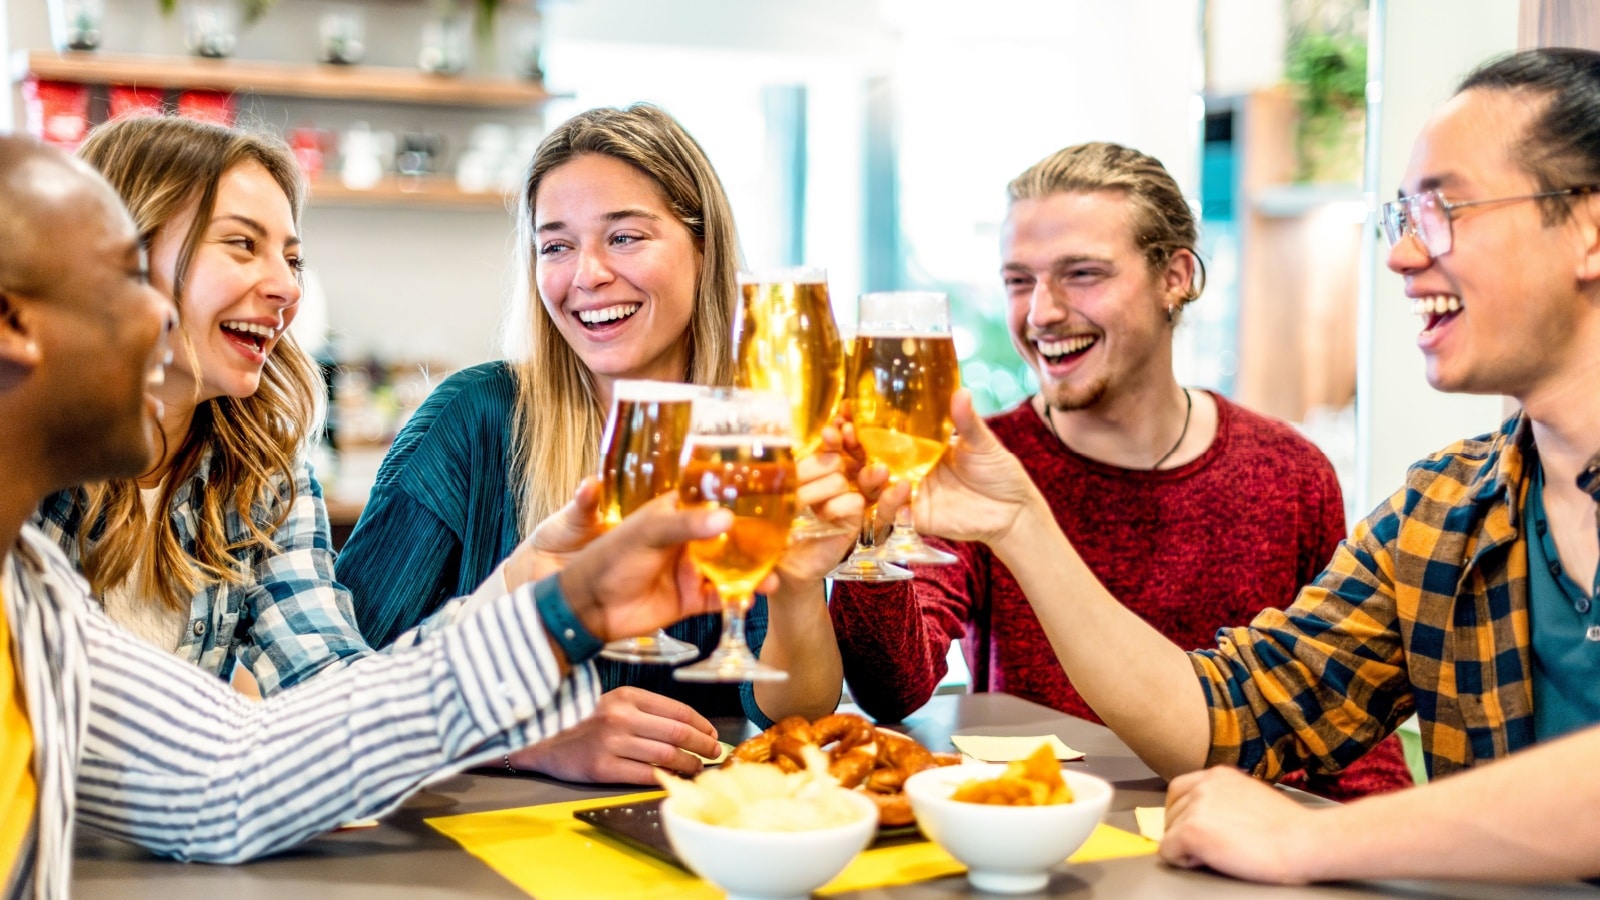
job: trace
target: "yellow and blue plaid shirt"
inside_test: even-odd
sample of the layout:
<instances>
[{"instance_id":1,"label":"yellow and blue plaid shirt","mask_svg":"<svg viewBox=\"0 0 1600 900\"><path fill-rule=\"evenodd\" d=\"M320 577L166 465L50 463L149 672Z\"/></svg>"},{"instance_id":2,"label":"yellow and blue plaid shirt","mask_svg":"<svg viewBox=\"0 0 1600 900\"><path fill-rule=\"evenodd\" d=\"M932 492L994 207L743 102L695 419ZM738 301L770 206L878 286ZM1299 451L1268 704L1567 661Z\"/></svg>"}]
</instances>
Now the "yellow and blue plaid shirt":
<instances>
[{"instance_id":1,"label":"yellow and blue plaid shirt","mask_svg":"<svg viewBox=\"0 0 1600 900\"><path fill-rule=\"evenodd\" d=\"M1299 767L1335 772L1352 762L1416 712L1429 774L1444 775L1504 756L1534 743L1526 546L1520 520L1534 451L1530 425L1520 413L1507 420L1498 432L1463 441L1411 466L1406 485L1358 526L1320 576L1287 609L1263 611L1249 626L1218 631L1218 648L1190 653L1211 710L1212 748L1207 765L1231 764L1270 780ZM1600 453L1589 461L1578 485L1600 502Z\"/></svg>"}]
</instances>

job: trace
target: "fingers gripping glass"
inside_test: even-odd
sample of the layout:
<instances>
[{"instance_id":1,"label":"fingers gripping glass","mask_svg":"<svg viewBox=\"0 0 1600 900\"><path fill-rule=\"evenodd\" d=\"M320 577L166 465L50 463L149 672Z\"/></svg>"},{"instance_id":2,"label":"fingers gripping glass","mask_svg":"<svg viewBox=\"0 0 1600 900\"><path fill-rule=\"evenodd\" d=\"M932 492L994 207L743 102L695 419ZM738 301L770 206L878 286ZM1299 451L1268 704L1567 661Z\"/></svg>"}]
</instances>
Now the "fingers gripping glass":
<instances>
[{"instance_id":1,"label":"fingers gripping glass","mask_svg":"<svg viewBox=\"0 0 1600 900\"><path fill-rule=\"evenodd\" d=\"M1439 191L1429 191L1404 197L1385 203L1381 208L1381 217L1388 244L1392 247L1408 236L1415 235L1430 257L1439 257L1449 252L1453 245L1453 210L1474 206L1567 196L1580 196L1600 191L1600 185L1583 185L1565 189L1522 195L1457 202L1453 203L1446 200Z\"/></svg>"},{"instance_id":2,"label":"fingers gripping glass","mask_svg":"<svg viewBox=\"0 0 1600 900\"><path fill-rule=\"evenodd\" d=\"M705 393L704 388L690 384L622 379L613 386L613 401L604 434L601 453L599 510L608 528L654 497L677 488L682 451L690 426L694 398ZM701 655L698 646L672 637L659 628L651 635L609 642L600 655L616 661L670 665L692 660Z\"/></svg>"}]
</instances>

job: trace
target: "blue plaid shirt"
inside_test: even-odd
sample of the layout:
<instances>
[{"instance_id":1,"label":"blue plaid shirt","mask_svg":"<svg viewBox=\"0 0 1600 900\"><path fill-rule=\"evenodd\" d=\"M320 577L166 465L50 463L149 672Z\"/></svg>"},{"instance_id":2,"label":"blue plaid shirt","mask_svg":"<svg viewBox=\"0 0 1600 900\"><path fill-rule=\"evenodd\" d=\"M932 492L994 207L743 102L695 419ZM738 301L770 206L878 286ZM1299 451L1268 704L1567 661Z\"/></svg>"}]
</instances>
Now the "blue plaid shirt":
<instances>
[{"instance_id":1,"label":"blue plaid shirt","mask_svg":"<svg viewBox=\"0 0 1600 900\"><path fill-rule=\"evenodd\" d=\"M282 524L269 532L279 552L253 543L234 551L242 569L251 575L245 584L207 584L191 598L187 625L174 654L224 679L231 677L236 661L242 661L258 682L263 695L273 694L336 664L342 664L372 652L357 629L349 592L335 581L329 523L321 489L308 463L302 462L295 474L295 496ZM77 536L83 527L84 494L77 488L48 496L31 521L76 563L80 565ZM194 553L198 523L196 503L208 479L210 456L206 455L191 478L176 491L171 516L184 551ZM248 528L235 508L226 513L227 542L240 542L248 538ZM278 509L257 508L263 529L275 519Z\"/></svg>"}]
</instances>

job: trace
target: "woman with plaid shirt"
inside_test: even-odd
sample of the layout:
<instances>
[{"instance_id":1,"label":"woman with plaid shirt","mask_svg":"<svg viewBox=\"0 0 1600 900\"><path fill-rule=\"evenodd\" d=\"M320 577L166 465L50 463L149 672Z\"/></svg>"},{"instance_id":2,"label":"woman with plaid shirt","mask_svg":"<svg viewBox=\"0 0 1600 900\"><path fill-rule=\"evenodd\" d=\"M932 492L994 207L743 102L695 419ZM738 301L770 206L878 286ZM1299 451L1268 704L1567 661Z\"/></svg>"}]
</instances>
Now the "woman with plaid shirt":
<instances>
[{"instance_id":1,"label":"woman with plaid shirt","mask_svg":"<svg viewBox=\"0 0 1600 900\"><path fill-rule=\"evenodd\" d=\"M300 298L303 265L297 227L305 188L297 165L285 145L267 137L172 116L112 122L95 130L79 154L106 176L133 214L149 256L151 282L175 300L181 321L161 394L161 457L143 476L61 491L45 499L32 522L81 567L111 619L147 641L226 680L241 661L267 696L371 651L356 626L348 592L334 581L330 531L319 485L303 455L307 439L317 431L323 385L318 369L288 331Z\"/></svg>"}]
</instances>

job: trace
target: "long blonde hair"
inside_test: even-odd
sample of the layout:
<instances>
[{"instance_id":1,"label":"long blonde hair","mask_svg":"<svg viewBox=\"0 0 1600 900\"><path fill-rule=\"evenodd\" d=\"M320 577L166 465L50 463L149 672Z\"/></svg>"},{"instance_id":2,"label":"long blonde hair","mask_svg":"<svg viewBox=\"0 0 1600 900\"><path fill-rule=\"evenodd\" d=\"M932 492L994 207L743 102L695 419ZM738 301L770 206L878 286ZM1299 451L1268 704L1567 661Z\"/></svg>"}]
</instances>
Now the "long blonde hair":
<instances>
[{"instance_id":1,"label":"long blonde hair","mask_svg":"<svg viewBox=\"0 0 1600 900\"><path fill-rule=\"evenodd\" d=\"M674 118L654 105L638 103L624 109L598 108L581 113L559 126L542 141L531 161L518 206L518 262L527 281L527 357L515 363L517 386L513 434L513 472L523 534L566 503L583 476L596 472L605 414L599 403L593 375L559 332L539 296L533 267L536 239L533 217L539 186L549 172L583 154L597 154L621 160L649 176L661 190L668 207L694 237L702 256L694 308L687 334L689 363L684 378L698 384L729 384L733 375L731 330L737 295L738 243L730 207L721 183L702 149Z\"/></svg>"},{"instance_id":2,"label":"long blonde hair","mask_svg":"<svg viewBox=\"0 0 1600 900\"><path fill-rule=\"evenodd\" d=\"M147 516L136 480L118 480L89 485L79 491L82 517L77 539L82 568L97 594L122 584L139 565L136 596L156 598L171 609L186 608L193 593L212 583L246 584L252 575L234 556L235 551L256 545L277 549L270 535L284 520L293 501L297 458L320 421L324 393L320 370L286 331L266 362L257 392L246 398L219 397L200 404L163 480L153 521ZM107 178L129 210L147 247L158 232L192 205L198 206L191 226L182 241L172 278L175 305L182 316L187 278L198 245L212 217L220 178L238 164L254 162L266 169L287 196L297 230L304 193L301 171L287 147L272 137L174 117L145 117L112 122L95 129L78 154ZM170 515L175 495L210 453L206 481L194 503L196 545L192 555L184 551ZM226 515L237 510L249 534L231 544L227 538ZM198 364L186 337L176 351L188 354L192 368ZM263 525L264 510L278 511Z\"/></svg>"}]
</instances>

